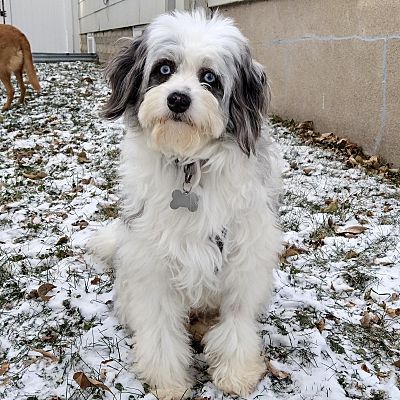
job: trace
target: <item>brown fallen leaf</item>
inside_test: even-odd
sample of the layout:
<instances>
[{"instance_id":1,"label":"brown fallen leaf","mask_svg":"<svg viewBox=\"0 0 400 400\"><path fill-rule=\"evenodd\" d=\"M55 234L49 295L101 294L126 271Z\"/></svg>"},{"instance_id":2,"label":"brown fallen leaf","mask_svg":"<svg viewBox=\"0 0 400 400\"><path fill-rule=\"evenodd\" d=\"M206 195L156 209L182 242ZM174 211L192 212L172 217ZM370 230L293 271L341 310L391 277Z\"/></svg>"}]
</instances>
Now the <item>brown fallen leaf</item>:
<instances>
[{"instance_id":1,"label":"brown fallen leaf","mask_svg":"<svg viewBox=\"0 0 400 400\"><path fill-rule=\"evenodd\" d=\"M366 372L369 373L370 373L370 369L368 367L364 362L361 366L361 369Z\"/></svg>"},{"instance_id":2,"label":"brown fallen leaf","mask_svg":"<svg viewBox=\"0 0 400 400\"><path fill-rule=\"evenodd\" d=\"M93 285L99 285L97 284L101 283L101 278L97 276L96 276L89 282Z\"/></svg>"},{"instance_id":3,"label":"brown fallen leaf","mask_svg":"<svg viewBox=\"0 0 400 400\"><path fill-rule=\"evenodd\" d=\"M8 361L4 361L0 366L0 376L3 376L9 369L9 363Z\"/></svg>"},{"instance_id":4,"label":"brown fallen leaf","mask_svg":"<svg viewBox=\"0 0 400 400\"><path fill-rule=\"evenodd\" d=\"M83 220L79 220L72 223L72 226L77 226L81 230L85 229L89 224L87 221Z\"/></svg>"},{"instance_id":5,"label":"brown fallen leaf","mask_svg":"<svg viewBox=\"0 0 400 400\"><path fill-rule=\"evenodd\" d=\"M47 301L51 299L54 296L47 296L47 293L53 289L57 287L56 286L50 283L45 283L41 285L40 285L38 289L37 290L38 295L43 301Z\"/></svg>"},{"instance_id":6,"label":"brown fallen leaf","mask_svg":"<svg viewBox=\"0 0 400 400\"><path fill-rule=\"evenodd\" d=\"M309 175L313 174L311 173L315 171L315 169L314 168L306 167L307 168L303 168L303 170L304 174L309 176Z\"/></svg>"},{"instance_id":7,"label":"brown fallen leaf","mask_svg":"<svg viewBox=\"0 0 400 400\"><path fill-rule=\"evenodd\" d=\"M398 368L400 368L400 360L398 360L394 362L393 365L397 367Z\"/></svg>"},{"instance_id":8,"label":"brown fallen leaf","mask_svg":"<svg viewBox=\"0 0 400 400\"><path fill-rule=\"evenodd\" d=\"M389 205L385 205L383 208L383 212L387 213L388 212L392 210L393 208Z\"/></svg>"},{"instance_id":9,"label":"brown fallen leaf","mask_svg":"<svg viewBox=\"0 0 400 400\"><path fill-rule=\"evenodd\" d=\"M294 245L291 245L285 249L281 255L281 257L285 259L289 257L296 256L305 253L307 253L307 250L305 249L300 248Z\"/></svg>"},{"instance_id":10,"label":"brown fallen leaf","mask_svg":"<svg viewBox=\"0 0 400 400\"><path fill-rule=\"evenodd\" d=\"M296 129L313 130L313 121L309 120L310 121L306 121L299 123L296 127Z\"/></svg>"},{"instance_id":11,"label":"brown fallen leaf","mask_svg":"<svg viewBox=\"0 0 400 400\"><path fill-rule=\"evenodd\" d=\"M390 298L392 302L399 300L400 296L398 293L395 292L391 294L391 298Z\"/></svg>"},{"instance_id":12,"label":"brown fallen leaf","mask_svg":"<svg viewBox=\"0 0 400 400\"><path fill-rule=\"evenodd\" d=\"M112 392L109 387L104 384L101 382L92 378L90 378L83 372L75 372L73 376L73 378L77 384L78 384L81 389L85 389L91 387L96 387L109 392L112 393Z\"/></svg>"},{"instance_id":13,"label":"brown fallen leaf","mask_svg":"<svg viewBox=\"0 0 400 400\"><path fill-rule=\"evenodd\" d=\"M333 213L337 211L338 211L339 207L339 202L335 199L336 200L332 200L328 201L328 202L327 206L321 209L322 212L327 213Z\"/></svg>"},{"instance_id":14,"label":"brown fallen leaf","mask_svg":"<svg viewBox=\"0 0 400 400\"><path fill-rule=\"evenodd\" d=\"M380 319L379 316L371 312L365 311L363 316L360 321L361 326L365 328L368 328L375 324L379 323Z\"/></svg>"},{"instance_id":15,"label":"brown fallen leaf","mask_svg":"<svg viewBox=\"0 0 400 400\"><path fill-rule=\"evenodd\" d=\"M65 236L61 236L58 240L55 245L57 246L60 245L68 243L68 237L64 235Z\"/></svg>"},{"instance_id":16,"label":"brown fallen leaf","mask_svg":"<svg viewBox=\"0 0 400 400\"><path fill-rule=\"evenodd\" d=\"M356 226L352 226L345 228L338 228L336 229L336 233L339 235L357 235L362 233L366 231L369 228L359 225L354 225Z\"/></svg>"},{"instance_id":17,"label":"brown fallen leaf","mask_svg":"<svg viewBox=\"0 0 400 400\"><path fill-rule=\"evenodd\" d=\"M325 323L324 319L320 319L322 320L317 321L315 325L316 327L319 331L321 334L324 330L325 328Z\"/></svg>"},{"instance_id":18,"label":"brown fallen leaf","mask_svg":"<svg viewBox=\"0 0 400 400\"><path fill-rule=\"evenodd\" d=\"M78 153L77 158L78 163L89 163L90 161L87 157L87 155L85 151L80 151L82 152Z\"/></svg>"},{"instance_id":19,"label":"brown fallen leaf","mask_svg":"<svg viewBox=\"0 0 400 400\"><path fill-rule=\"evenodd\" d=\"M7 379L2 379L4 380L0 381L0 387L3 386L5 386L13 382L12 381L10 378L5 378Z\"/></svg>"},{"instance_id":20,"label":"brown fallen leaf","mask_svg":"<svg viewBox=\"0 0 400 400\"><path fill-rule=\"evenodd\" d=\"M59 361L58 357L51 353L43 350L41 349L33 349L31 350L39 353L42 354L43 357L48 358L53 362L57 362Z\"/></svg>"},{"instance_id":21,"label":"brown fallen leaf","mask_svg":"<svg viewBox=\"0 0 400 400\"><path fill-rule=\"evenodd\" d=\"M351 250L347 252L346 251L345 258L346 260L358 257L358 253L356 251L352 250Z\"/></svg>"},{"instance_id":22,"label":"brown fallen leaf","mask_svg":"<svg viewBox=\"0 0 400 400\"><path fill-rule=\"evenodd\" d=\"M328 139L333 139L335 137L332 132L328 132L326 133L320 134L316 139L317 142L322 142Z\"/></svg>"},{"instance_id":23,"label":"brown fallen leaf","mask_svg":"<svg viewBox=\"0 0 400 400\"><path fill-rule=\"evenodd\" d=\"M290 375L288 372L287 372L279 370L272 365L270 361L268 361L267 364L267 368L270 373L275 377L279 379L285 379L291 376Z\"/></svg>"},{"instance_id":24,"label":"brown fallen leaf","mask_svg":"<svg viewBox=\"0 0 400 400\"><path fill-rule=\"evenodd\" d=\"M385 310L388 315L393 318L400 316L400 308L395 308L397 309L392 308L388 308L390 307L386 308L386 310Z\"/></svg>"},{"instance_id":25,"label":"brown fallen leaf","mask_svg":"<svg viewBox=\"0 0 400 400\"><path fill-rule=\"evenodd\" d=\"M30 179L35 180L42 179L46 177L47 177L47 173L43 171L39 171L37 172L27 173L23 173L23 176Z\"/></svg>"}]
</instances>

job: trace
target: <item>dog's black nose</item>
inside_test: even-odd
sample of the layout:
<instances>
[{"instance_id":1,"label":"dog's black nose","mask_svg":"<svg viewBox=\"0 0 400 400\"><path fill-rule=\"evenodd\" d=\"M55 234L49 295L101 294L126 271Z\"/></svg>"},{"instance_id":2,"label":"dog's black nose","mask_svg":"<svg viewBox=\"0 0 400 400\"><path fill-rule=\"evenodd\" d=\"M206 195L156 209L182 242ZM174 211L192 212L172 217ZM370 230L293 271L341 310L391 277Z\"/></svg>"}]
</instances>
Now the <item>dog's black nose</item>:
<instances>
[{"instance_id":1,"label":"dog's black nose","mask_svg":"<svg viewBox=\"0 0 400 400\"><path fill-rule=\"evenodd\" d=\"M179 92L172 92L167 98L167 104L170 110L175 113L182 113L186 111L189 107L191 103L191 99L187 94Z\"/></svg>"}]
</instances>

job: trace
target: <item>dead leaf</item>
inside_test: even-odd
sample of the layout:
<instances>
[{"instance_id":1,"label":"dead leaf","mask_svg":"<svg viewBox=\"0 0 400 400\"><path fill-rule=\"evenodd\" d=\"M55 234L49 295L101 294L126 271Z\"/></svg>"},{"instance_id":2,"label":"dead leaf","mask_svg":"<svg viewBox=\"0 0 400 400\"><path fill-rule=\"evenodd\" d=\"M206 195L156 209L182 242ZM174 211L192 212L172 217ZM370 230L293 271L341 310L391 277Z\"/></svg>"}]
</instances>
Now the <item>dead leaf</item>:
<instances>
[{"instance_id":1,"label":"dead leaf","mask_svg":"<svg viewBox=\"0 0 400 400\"><path fill-rule=\"evenodd\" d=\"M369 373L370 373L370 369L368 367L364 362L361 366L361 369L366 372Z\"/></svg>"},{"instance_id":2,"label":"dead leaf","mask_svg":"<svg viewBox=\"0 0 400 400\"><path fill-rule=\"evenodd\" d=\"M23 173L23 176L30 179L35 180L42 179L46 177L47 177L47 173L43 171L37 171L39 172L27 173Z\"/></svg>"},{"instance_id":3,"label":"dead leaf","mask_svg":"<svg viewBox=\"0 0 400 400\"><path fill-rule=\"evenodd\" d=\"M398 360L394 362L393 365L397 367L398 368L400 368L400 360Z\"/></svg>"},{"instance_id":4,"label":"dead leaf","mask_svg":"<svg viewBox=\"0 0 400 400\"><path fill-rule=\"evenodd\" d=\"M58 240L55 245L57 246L59 245L66 244L68 241L68 237L66 236L61 236Z\"/></svg>"},{"instance_id":5,"label":"dead leaf","mask_svg":"<svg viewBox=\"0 0 400 400\"><path fill-rule=\"evenodd\" d=\"M87 377L87 375L83 372L78 372L74 373L73 378L77 384L78 384L81 389L85 389L91 387L96 387L109 392L112 393L112 392L108 386L107 386L101 382L92 378Z\"/></svg>"},{"instance_id":6,"label":"dead leaf","mask_svg":"<svg viewBox=\"0 0 400 400\"><path fill-rule=\"evenodd\" d=\"M345 258L346 260L358 257L358 253L356 251L352 250L351 250L347 252L346 251Z\"/></svg>"},{"instance_id":7,"label":"dead leaf","mask_svg":"<svg viewBox=\"0 0 400 400\"><path fill-rule=\"evenodd\" d=\"M317 321L315 325L316 325L316 327L319 331L321 333L324 331L325 327L325 323L324 319L320 319L322 320Z\"/></svg>"},{"instance_id":8,"label":"dead leaf","mask_svg":"<svg viewBox=\"0 0 400 400\"><path fill-rule=\"evenodd\" d=\"M289 377L291 375L287 372L279 370L272 365L270 361L268 361L267 364L267 368L270 373L275 377L279 379L285 379Z\"/></svg>"},{"instance_id":9,"label":"dead leaf","mask_svg":"<svg viewBox=\"0 0 400 400\"><path fill-rule=\"evenodd\" d=\"M379 316L371 312L365 311L363 316L360 321L360 323L362 327L367 328L371 327L373 324L377 324L380 320Z\"/></svg>"},{"instance_id":10,"label":"dead leaf","mask_svg":"<svg viewBox=\"0 0 400 400\"><path fill-rule=\"evenodd\" d=\"M3 376L9 369L9 363L8 361L4 361L0 366L0 376Z\"/></svg>"},{"instance_id":11,"label":"dead leaf","mask_svg":"<svg viewBox=\"0 0 400 400\"><path fill-rule=\"evenodd\" d=\"M53 354L49 352L45 351L41 349L33 349L31 350L39 353L42 354L43 357L48 358L53 362L58 362L58 357L57 357Z\"/></svg>"},{"instance_id":12,"label":"dead leaf","mask_svg":"<svg viewBox=\"0 0 400 400\"><path fill-rule=\"evenodd\" d=\"M393 208L389 205L385 205L383 208L383 212L387 213L388 212L392 210Z\"/></svg>"},{"instance_id":13,"label":"dead leaf","mask_svg":"<svg viewBox=\"0 0 400 400\"><path fill-rule=\"evenodd\" d=\"M308 168L303 168L303 170L304 174L309 175L311 175L315 170L314 168L306 167Z\"/></svg>"},{"instance_id":14,"label":"dead leaf","mask_svg":"<svg viewBox=\"0 0 400 400\"><path fill-rule=\"evenodd\" d=\"M97 276L93 278L90 283L93 285L99 285L97 284L101 283L101 278Z\"/></svg>"},{"instance_id":15,"label":"dead leaf","mask_svg":"<svg viewBox=\"0 0 400 400\"><path fill-rule=\"evenodd\" d=\"M90 161L87 157L87 155L85 151L80 151L82 152L78 153L77 158L78 163L82 163L81 164L85 163L89 163Z\"/></svg>"},{"instance_id":16,"label":"dead leaf","mask_svg":"<svg viewBox=\"0 0 400 400\"><path fill-rule=\"evenodd\" d=\"M394 293L391 294L391 298L390 298L392 302L394 302L398 300L399 300L400 296L399 294L394 292Z\"/></svg>"},{"instance_id":17,"label":"dead leaf","mask_svg":"<svg viewBox=\"0 0 400 400\"><path fill-rule=\"evenodd\" d=\"M38 298L39 296L37 290L38 289L34 289L32 290L27 294L27 298L29 299Z\"/></svg>"},{"instance_id":18,"label":"dead leaf","mask_svg":"<svg viewBox=\"0 0 400 400\"><path fill-rule=\"evenodd\" d=\"M390 372L388 371L380 371L376 373L376 376L381 379L384 379L390 376Z\"/></svg>"},{"instance_id":19,"label":"dead leaf","mask_svg":"<svg viewBox=\"0 0 400 400\"><path fill-rule=\"evenodd\" d=\"M5 378L7 379L3 379L0 383L0 386L5 386L13 382L12 381L10 378Z\"/></svg>"},{"instance_id":20,"label":"dead leaf","mask_svg":"<svg viewBox=\"0 0 400 400\"><path fill-rule=\"evenodd\" d=\"M300 248L294 245L291 245L285 249L281 256L282 257L285 259L289 257L296 256L305 253L307 253L307 250Z\"/></svg>"},{"instance_id":21,"label":"dead leaf","mask_svg":"<svg viewBox=\"0 0 400 400\"><path fill-rule=\"evenodd\" d=\"M72 226L77 226L81 230L85 229L89 224L87 221L83 220L79 220L72 223Z\"/></svg>"},{"instance_id":22,"label":"dead leaf","mask_svg":"<svg viewBox=\"0 0 400 400\"><path fill-rule=\"evenodd\" d=\"M395 308L397 309L391 308L386 308L386 310L385 310L388 315L392 318L394 318L400 316L400 308Z\"/></svg>"},{"instance_id":23,"label":"dead leaf","mask_svg":"<svg viewBox=\"0 0 400 400\"><path fill-rule=\"evenodd\" d=\"M38 289L37 290L38 295L43 301L47 301L51 299L51 298L55 296L47 296L47 293L53 289L57 287L56 286L50 283L45 283L41 285L40 285Z\"/></svg>"},{"instance_id":24,"label":"dead leaf","mask_svg":"<svg viewBox=\"0 0 400 400\"><path fill-rule=\"evenodd\" d=\"M335 199L336 200L332 200L328 201L328 205L320 210L323 212L328 213L332 213L336 212L339 208L339 202Z\"/></svg>"},{"instance_id":25,"label":"dead leaf","mask_svg":"<svg viewBox=\"0 0 400 400\"><path fill-rule=\"evenodd\" d=\"M366 231L369 228L359 225L354 225L356 226L352 226L344 228L340 228L336 229L336 233L339 235L346 235L344 236L351 235L358 235Z\"/></svg>"},{"instance_id":26,"label":"dead leaf","mask_svg":"<svg viewBox=\"0 0 400 400\"><path fill-rule=\"evenodd\" d=\"M313 121L306 121L299 123L296 127L297 129L312 130L313 130Z\"/></svg>"}]
</instances>

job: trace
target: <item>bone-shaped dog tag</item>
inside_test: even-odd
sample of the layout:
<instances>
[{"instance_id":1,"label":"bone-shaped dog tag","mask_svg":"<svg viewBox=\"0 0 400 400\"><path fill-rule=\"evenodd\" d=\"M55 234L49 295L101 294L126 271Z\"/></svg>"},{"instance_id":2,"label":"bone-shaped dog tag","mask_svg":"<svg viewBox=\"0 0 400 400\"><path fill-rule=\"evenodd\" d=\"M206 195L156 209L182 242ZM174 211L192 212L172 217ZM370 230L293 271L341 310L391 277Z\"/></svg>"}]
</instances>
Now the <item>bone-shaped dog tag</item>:
<instances>
[{"instance_id":1,"label":"bone-shaped dog tag","mask_svg":"<svg viewBox=\"0 0 400 400\"><path fill-rule=\"evenodd\" d=\"M177 189L172 192L172 200L170 204L171 209L177 209L180 207L186 208L190 211L193 212L197 210L198 209L198 205L199 197L196 193L189 191L190 192L182 191Z\"/></svg>"}]
</instances>

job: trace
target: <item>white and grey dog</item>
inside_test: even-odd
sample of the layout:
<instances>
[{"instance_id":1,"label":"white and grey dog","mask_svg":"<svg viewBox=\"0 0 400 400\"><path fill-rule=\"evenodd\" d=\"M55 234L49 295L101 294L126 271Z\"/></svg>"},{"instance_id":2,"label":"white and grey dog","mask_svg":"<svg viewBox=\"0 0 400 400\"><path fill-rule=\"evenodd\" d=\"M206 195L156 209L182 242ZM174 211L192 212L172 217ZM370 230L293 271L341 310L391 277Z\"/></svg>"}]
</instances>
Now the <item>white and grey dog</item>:
<instances>
[{"instance_id":1,"label":"white and grey dog","mask_svg":"<svg viewBox=\"0 0 400 400\"><path fill-rule=\"evenodd\" d=\"M190 336L186 328L191 310L218 311L219 319L203 338L204 352L213 381L223 391L244 396L252 392L265 370L256 323L257 314L265 310L272 288L272 273L277 262L281 244L281 236L277 221L277 200L280 190L280 158L276 147L269 138L264 116L268 100L265 75L260 65L252 59L246 39L230 20L217 14L208 19L202 10L189 13L174 13L160 16L151 23L141 36L134 39L109 64L106 75L113 91L104 109L104 117L114 119L123 115L127 132L121 146L121 207L120 218L95 236L88 246L102 259L116 265L116 309L119 316L134 332L136 372L151 385L160 399L179 399L190 392L191 380L188 370L191 360Z\"/></svg>"}]
</instances>

